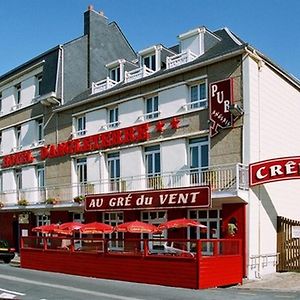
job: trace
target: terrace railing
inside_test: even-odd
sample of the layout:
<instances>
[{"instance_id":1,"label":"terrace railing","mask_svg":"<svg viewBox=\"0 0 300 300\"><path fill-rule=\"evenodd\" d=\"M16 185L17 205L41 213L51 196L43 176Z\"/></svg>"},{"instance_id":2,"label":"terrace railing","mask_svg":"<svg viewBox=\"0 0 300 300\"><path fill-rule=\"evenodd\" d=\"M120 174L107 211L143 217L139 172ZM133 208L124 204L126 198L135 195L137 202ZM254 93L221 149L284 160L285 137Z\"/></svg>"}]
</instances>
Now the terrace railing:
<instances>
[{"instance_id":1,"label":"terrace railing","mask_svg":"<svg viewBox=\"0 0 300 300\"><path fill-rule=\"evenodd\" d=\"M175 67L189 62L192 61L197 58L197 55L192 52L193 51L188 50L188 51L175 55L171 57L167 57L167 69L173 68Z\"/></svg>"},{"instance_id":2,"label":"terrace railing","mask_svg":"<svg viewBox=\"0 0 300 300\"><path fill-rule=\"evenodd\" d=\"M98 82L93 82L92 85L92 94L98 93L111 88L117 84L119 82L117 82L113 80L108 77L107 78Z\"/></svg>"},{"instance_id":3,"label":"terrace railing","mask_svg":"<svg viewBox=\"0 0 300 300\"><path fill-rule=\"evenodd\" d=\"M150 75L156 72L149 68L144 65L142 67L135 69L131 71L125 71L125 81L126 83L134 81Z\"/></svg>"},{"instance_id":4,"label":"terrace railing","mask_svg":"<svg viewBox=\"0 0 300 300\"><path fill-rule=\"evenodd\" d=\"M49 198L55 198L58 204L65 202L71 202L74 197L81 195L114 192L138 191L150 189L164 189L210 185L213 197L218 197L218 194L231 196L236 195L238 190L248 190L248 167L240 163L235 165L231 165L213 166L205 168L201 168L182 170L175 172L163 173L157 174L153 177L149 177L145 175L126 177L121 177L113 179L109 179L64 185L48 186L41 188L36 188L5 191L0 194L0 200L6 205L16 205L18 200L23 199L28 200L29 204L43 204Z\"/></svg>"}]
</instances>

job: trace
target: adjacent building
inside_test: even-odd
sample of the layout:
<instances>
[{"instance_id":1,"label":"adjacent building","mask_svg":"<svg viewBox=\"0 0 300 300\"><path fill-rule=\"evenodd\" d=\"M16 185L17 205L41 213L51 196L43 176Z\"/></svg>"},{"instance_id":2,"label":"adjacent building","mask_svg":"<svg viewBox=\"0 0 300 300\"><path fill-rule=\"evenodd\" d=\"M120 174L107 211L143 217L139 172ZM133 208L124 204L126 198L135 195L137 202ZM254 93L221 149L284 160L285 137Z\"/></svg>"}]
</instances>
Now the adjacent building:
<instances>
[{"instance_id":1,"label":"adjacent building","mask_svg":"<svg viewBox=\"0 0 300 300\"><path fill-rule=\"evenodd\" d=\"M151 238L173 237L192 238L237 238L242 240L244 261L244 275L253 278L276 270L277 256L276 220L278 216L299 220L297 205L299 182L295 180L253 186L249 184L249 164L274 158L298 155L299 145L295 137L300 127L298 115L300 111L300 83L268 58L226 28L215 31L200 27L178 35L178 45L169 48L161 44L151 46L135 53L115 23L108 23L104 15L89 9L85 14L84 36L51 50L0 77L1 118L1 206L0 212L1 228L0 235L17 244L20 236L31 234L31 228L43 224L76 220L81 222L100 221L114 226L126 221L139 220L157 225L167 220L185 217L197 220L209 228L205 231L196 228L150 235ZM124 237L124 233L112 233L110 237ZM114 247L122 248L122 242L116 242ZM205 252L212 251L208 242ZM261 171L258 176L266 175Z\"/></svg>"}]
</instances>

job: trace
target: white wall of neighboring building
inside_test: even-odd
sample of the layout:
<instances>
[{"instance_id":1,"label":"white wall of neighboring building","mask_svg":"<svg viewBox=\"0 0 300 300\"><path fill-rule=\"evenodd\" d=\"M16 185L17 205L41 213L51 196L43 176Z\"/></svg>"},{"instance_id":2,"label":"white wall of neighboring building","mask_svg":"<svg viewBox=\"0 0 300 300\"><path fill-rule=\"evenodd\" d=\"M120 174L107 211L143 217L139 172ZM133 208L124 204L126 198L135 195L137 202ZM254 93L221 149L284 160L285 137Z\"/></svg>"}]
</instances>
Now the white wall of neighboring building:
<instances>
[{"instance_id":1,"label":"white wall of neighboring building","mask_svg":"<svg viewBox=\"0 0 300 300\"><path fill-rule=\"evenodd\" d=\"M267 66L263 65L260 69L255 61L249 57L244 60L243 67L244 81L243 94L245 115L244 116L244 163L250 163L269 159L300 155L300 141L296 138L300 127L300 95L299 91ZM277 251L277 239L276 230L277 216L282 216L293 219L299 219L299 214L295 209L299 202L298 192L300 188L300 180L291 180L264 184L250 189L247 210L249 257L257 257L256 266L254 266L254 259L249 259L249 277L253 278L276 270L276 266L272 262ZM265 255L269 256L268 263L264 263Z\"/></svg>"},{"instance_id":2,"label":"white wall of neighboring building","mask_svg":"<svg viewBox=\"0 0 300 300\"><path fill-rule=\"evenodd\" d=\"M35 97L37 80L36 79L36 75L40 74L43 70L42 66L41 66L11 81L6 83L2 86L0 86L0 91L2 91L2 115L4 115L13 112L12 108L15 104L15 85L22 83L21 84L21 108L30 105Z\"/></svg>"}]
</instances>

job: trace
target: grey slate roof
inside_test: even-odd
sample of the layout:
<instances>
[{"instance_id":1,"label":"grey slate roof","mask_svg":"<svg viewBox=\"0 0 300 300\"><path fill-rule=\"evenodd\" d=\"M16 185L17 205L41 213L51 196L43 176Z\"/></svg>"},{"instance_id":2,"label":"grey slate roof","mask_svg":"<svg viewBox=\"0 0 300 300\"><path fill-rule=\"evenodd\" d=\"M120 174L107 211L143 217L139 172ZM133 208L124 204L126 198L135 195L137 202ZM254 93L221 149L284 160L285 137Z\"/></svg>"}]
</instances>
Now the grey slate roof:
<instances>
[{"instance_id":1,"label":"grey slate roof","mask_svg":"<svg viewBox=\"0 0 300 300\"><path fill-rule=\"evenodd\" d=\"M232 36L237 39L238 43L231 37L227 29L223 29L212 32L222 40L214 46L205 53L193 61L179 66L171 69L164 69L154 73L153 75L147 76L147 79L158 77L163 74L171 73L175 70L186 68L187 66L195 64L221 56L235 51L244 48L247 44L237 37ZM89 89L80 94L62 106L59 107L55 110L61 110L68 109L68 107L73 106L79 105L83 100L87 100L92 97L94 98L97 95L104 95L105 93L114 91L122 87L128 86L145 80L145 78L142 78L133 82L125 83L123 82L118 84L114 87L96 94L91 95L91 89ZM177 44L169 49L175 51L179 49Z\"/></svg>"},{"instance_id":2,"label":"grey slate roof","mask_svg":"<svg viewBox=\"0 0 300 300\"><path fill-rule=\"evenodd\" d=\"M171 69L164 69L157 72L147 77L147 79L158 77L163 74L171 73L177 70L183 69L189 66L198 64L216 58L220 57L227 54L241 50L241 51L247 47L250 49L254 50L261 55L264 59L277 68L283 72L286 76L299 85L300 83L298 79L293 77L288 73L283 70L266 56L261 53L244 41L237 36L228 29L224 28L213 32L215 35L221 39L221 41L208 50L202 55L196 59L190 62ZM58 107L56 110L58 111L63 110L79 105L83 101L87 101L91 98L104 95L109 92L110 93L117 90L121 87L125 87L131 85L141 82L145 80L145 78L142 78L133 82L126 83L122 82L107 90L91 95L91 88L78 95L70 101L62 106ZM169 49L175 52L179 52L179 45L175 45L170 48Z\"/></svg>"}]
</instances>

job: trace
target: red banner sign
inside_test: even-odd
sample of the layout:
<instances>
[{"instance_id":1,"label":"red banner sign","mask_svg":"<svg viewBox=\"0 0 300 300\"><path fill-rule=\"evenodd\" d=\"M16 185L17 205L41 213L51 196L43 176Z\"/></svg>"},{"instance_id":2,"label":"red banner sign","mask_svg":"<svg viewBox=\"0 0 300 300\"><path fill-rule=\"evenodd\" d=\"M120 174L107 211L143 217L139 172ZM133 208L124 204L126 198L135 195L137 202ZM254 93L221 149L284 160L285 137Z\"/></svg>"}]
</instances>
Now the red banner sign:
<instances>
[{"instance_id":1,"label":"red banner sign","mask_svg":"<svg viewBox=\"0 0 300 300\"><path fill-rule=\"evenodd\" d=\"M40 160L44 160L50 158L62 157L62 156L78 154L104 149L146 141L150 139L150 127L149 123L145 123L139 125L108 131L90 136L74 139L57 144L53 144L45 146L40 149ZM19 152L12 154L3 157L2 164L2 168L11 167L15 165L20 165L33 162L35 158L32 155L32 150L27 150L25 151ZM154 125L155 130L161 134L166 130L172 131L177 130L180 126L180 121L177 117L173 117L169 122L169 126L165 121L160 120Z\"/></svg>"},{"instance_id":2,"label":"red banner sign","mask_svg":"<svg viewBox=\"0 0 300 300\"><path fill-rule=\"evenodd\" d=\"M85 201L85 211L103 211L120 210L143 209L151 209L156 208L156 209L179 208L193 208L206 208L210 206L211 200L210 190L209 186L200 186L202 187L184 188L176 189L154 190L139 191L123 193L113 193L105 194L87 195Z\"/></svg>"},{"instance_id":3,"label":"red banner sign","mask_svg":"<svg viewBox=\"0 0 300 300\"><path fill-rule=\"evenodd\" d=\"M295 156L297 157L280 158L263 161L251 164L250 163L249 170L250 186L253 186L265 183L284 180L293 179L300 179L300 156Z\"/></svg>"},{"instance_id":4,"label":"red banner sign","mask_svg":"<svg viewBox=\"0 0 300 300\"><path fill-rule=\"evenodd\" d=\"M210 84L210 119L211 123L210 128L210 133L211 137L215 136L219 132L219 128L224 128L232 126L233 120L232 115L230 111L229 112L229 107L233 100L232 97L233 94L232 89L232 79L227 79L222 81L216 82Z\"/></svg>"},{"instance_id":5,"label":"red banner sign","mask_svg":"<svg viewBox=\"0 0 300 300\"><path fill-rule=\"evenodd\" d=\"M61 156L78 154L86 152L98 150L139 142L145 141L149 139L149 124L145 123L140 125L106 132L91 136L84 137L79 139L75 139L70 141L63 142L57 145L50 145L46 146L41 149L41 160L45 160L47 158L61 157Z\"/></svg>"},{"instance_id":6,"label":"red banner sign","mask_svg":"<svg viewBox=\"0 0 300 300\"><path fill-rule=\"evenodd\" d=\"M27 150L25 151L24 151L8 155L3 157L2 164L2 168L6 168L11 167L16 165L20 165L24 164L31 163L34 161L34 158L31 150Z\"/></svg>"}]
</instances>

